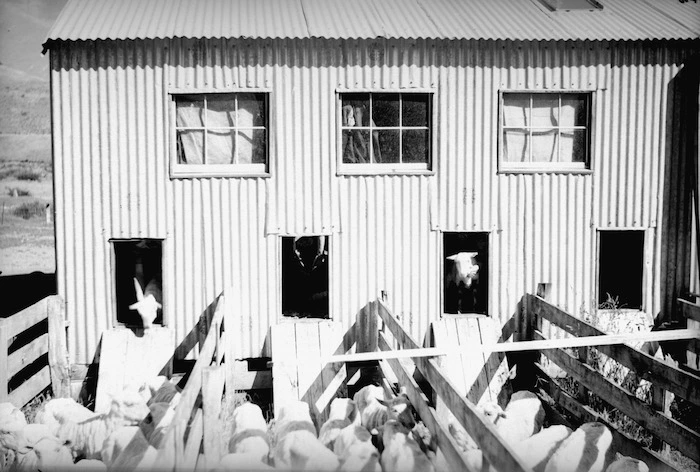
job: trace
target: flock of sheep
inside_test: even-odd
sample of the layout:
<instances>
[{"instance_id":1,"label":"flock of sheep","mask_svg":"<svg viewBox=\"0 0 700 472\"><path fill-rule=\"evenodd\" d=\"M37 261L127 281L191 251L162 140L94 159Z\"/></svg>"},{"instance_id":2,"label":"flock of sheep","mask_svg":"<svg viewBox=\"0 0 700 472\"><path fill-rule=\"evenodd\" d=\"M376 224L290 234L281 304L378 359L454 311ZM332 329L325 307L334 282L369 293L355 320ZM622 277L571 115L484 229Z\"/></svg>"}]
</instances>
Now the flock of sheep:
<instances>
[{"instance_id":1,"label":"flock of sheep","mask_svg":"<svg viewBox=\"0 0 700 472\"><path fill-rule=\"evenodd\" d=\"M268 425L259 406L248 402L241 404L233 411L232 434L226 455L208 470L308 470L350 472L432 472L443 469L436 465L435 442L422 422L416 420L415 411L404 393L388 399L381 387L370 385L358 391L353 398L335 398L331 404L329 419L317 430L312 420L308 404L300 401L290 401L280 407L276 419ZM37 414L34 423L28 424L23 413L9 403L0 404L0 469L16 471L103 470L154 470L166 468L167 464L157 462L158 449L164 436L164 428L170 424L180 395L176 386L163 378L158 378L136 390L128 389L113 398L110 411L105 414L96 414L70 399L54 399L46 402ZM624 457L615 460L611 432L601 423L586 423L574 431L560 425L542 428L545 414L540 400L529 391L515 392L505 410L488 401L476 409L489 421L493 422L499 434L525 464L536 472L576 471L581 472L648 472L647 466L638 460ZM458 423L451 421L448 427L471 469L477 471L486 469L478 446Z\"/></svg>"}]
</instances>

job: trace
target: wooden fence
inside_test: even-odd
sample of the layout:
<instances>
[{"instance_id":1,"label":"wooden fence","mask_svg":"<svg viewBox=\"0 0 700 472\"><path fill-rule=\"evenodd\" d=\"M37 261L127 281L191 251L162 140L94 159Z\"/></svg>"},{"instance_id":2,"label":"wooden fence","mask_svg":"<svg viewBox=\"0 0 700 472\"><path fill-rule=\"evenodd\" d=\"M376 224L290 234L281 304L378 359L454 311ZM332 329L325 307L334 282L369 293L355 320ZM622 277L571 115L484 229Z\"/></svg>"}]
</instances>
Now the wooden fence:
<instances>
[{"instance_id":1,"label":"wooden fence","mask_svg":"<svg viewBox=\"0 0 700 472\"><path fill-rule=\"evenodd\" d=\"M639 377L650 382L653 395L650 403L639 399L635 394L609 380L586 362L588 357L584 351L575 355L562 348L540 350L541 354L556 364L580 384L582 389L586 389L637 423L646 430L696 462L700 461L700 435L671 417L663 401L658 400L668 391L700 407L700 377L624 344L606 345L596 345L591 341L591 346L633 372ZM649 449L641 447L636 440L619 431L586 404L587 395L569 394L562 386L559 380L552 379L540 363L536 361L535 365L541 388L569 413L583 421L604 421L612 429L616 448L624 454L636 457L646 462L651 470L675 470L662 456ZM558 328L574 336L597 336L606 334L588 323L569 314L534 295L526 295L525 302L529 320L529 339L540 340L546 339L542 332L542 320L547 321Z\"/></svg>"},{"instance_id":2,"label":"wooden fence","mask_svg":"<svg viewBox=\"0 0 700 472\"><path fill-rule=\"evenodd\" d=\"M53 295L45 298L31 306L9 317L0 320L0 402L10 402L19 407L23 406L48 387L52 387L54 397L70 396L70 378L67 357L65 333L65 306L61 297Z\"/></svg>"}]
</instances>

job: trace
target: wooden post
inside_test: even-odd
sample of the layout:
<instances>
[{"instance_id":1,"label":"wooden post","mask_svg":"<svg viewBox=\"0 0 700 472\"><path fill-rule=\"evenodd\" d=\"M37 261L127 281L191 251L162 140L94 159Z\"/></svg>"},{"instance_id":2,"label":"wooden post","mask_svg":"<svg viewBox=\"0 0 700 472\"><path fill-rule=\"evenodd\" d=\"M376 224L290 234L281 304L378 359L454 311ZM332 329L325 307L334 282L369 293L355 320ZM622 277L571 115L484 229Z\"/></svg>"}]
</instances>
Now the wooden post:
<instances>
[{"instance_id":1,"label":"wooden post","mask_svg":"<svg viewBox=\"0 0 700 472\"><path fill-rule=\"evenodd\" d=\"M0 320L0 402L5 402L9 401L8 396L8 384L9 380L8 373L9 372L8 365L8 324Z\"/></svg>"},{"instance_id":2,"label":"wooden post","mask_svg":"<svg viewBox=\"0 0 700 472\"><path fill-rule=\"evenodd\" d=\"M61 398L71 398L70 367L68 361L68 356L66 344L65 317L65 305L60 297L56 296L50 296L47 301L48 323L48 353L52 387L54 397Z\"/></svg>"},{"instance_id":3,"label":"wooden post","mask_svg":"<svg viewBox=\"0 0 700 472\"><path fill-rule=\"evenodd\" d=\"M223 391L226 371L224 366L214 366L204 368L202 372L202 399L203 421L203 449L206 460L207 467L212 467L217 464L223 455L222 452L224 448L222 441L223 430L220 418Z\"/></svg>"},{"instance_id":4,"label":"wooden post","mask_svg":"<svg viewBox=\"0 0 700 472\"><path fill-rule=\"evenodd\" d=\"M378 340L378 327L377 302L370 302L358 313L356 321L357 345L356 352L373 352L377 350Z\"/></svg>"}]
</instances>

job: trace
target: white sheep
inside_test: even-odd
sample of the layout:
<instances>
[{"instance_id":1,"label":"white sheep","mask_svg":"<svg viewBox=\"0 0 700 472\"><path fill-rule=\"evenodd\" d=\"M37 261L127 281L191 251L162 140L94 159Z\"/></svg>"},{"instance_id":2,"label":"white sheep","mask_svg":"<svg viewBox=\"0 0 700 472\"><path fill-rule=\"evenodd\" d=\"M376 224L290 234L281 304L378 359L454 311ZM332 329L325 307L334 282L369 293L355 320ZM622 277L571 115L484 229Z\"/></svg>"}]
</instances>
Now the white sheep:
<instances>
[{"instance_id":1,"label":"white sheep","mask_svg":"<svg viewBox=\"0 0 700 472\"><path fill-rule=\"evenodd\" d=\"M367 385L361 389L354 395L353 399L357 406L360 413L361 423L364 427L371 431L378 428L388 420L388 408L378 400L386 401L384 391L381 387L373 385Z\"/></svg>"},{"instance_id":2,"label":"white sheep","mask_svg":"<svg viewBox=\"0 0 700 472\"><path fill-rule=\"evenodd\" d=\"M340 465L339 472L382 472L381 466L379 462L379 454L376 448L370 442L358 441L346 448L343 456L340 456Z\"/></svg>"},{"instance_id":3,"label":"white sheep","mask_svg":"<svg viewBox=\"0 0 700 472\"><path fill-rule=\"evenodd\" d=\"M273 456L275 468L279 469L300 471L302 470L325 471L336 471L340 465L338 457L318 440L314 434L305 429L299 429L288 432L278 440L273 449Z\"/></svg>"},{"instance_id":4,"label":"white sheep","mask_svg":"<svg viewBox=\"0 0 700 472\"><path fill-rule=\"evenodd\" d=\"M479 449L476 443L457 420L453 419L448 424L448 430L464 453L470 450ZM475 410L484 416L485 421L495 424L498 420L504 416L504 412L497 403L490 401L484 401L484 402L476 406Z\"/></svg>"},{"instance_id":5,"label":"white sheep","mask_svg":"<svg viewBox=\"0 0 700 472\"><path fill-rule=\"evenodd\" d=\"M638 459L622 456L621 458L616 460L610 464L607 468L605 472L649 472L649 469L646 463Z\"/></svg>"},{"instance_id":6,"label":"white sheep","mask_svg":"<svg viewBox=\"0 0 700 472\"><path fill-rule=\"evenodd\" d=\"M247 402L238 406L233 413L233 425L232 436L229 442L228 449L229 453L247 454L255 457L261 462L266 462L269 454L269 444L267 434L267 425L263 416L262 411L259 406L249 402Z\"/></svg>"},{"instance_id":7,"label":"white sheep","mask_svg":"<svg viewBox=\"0 0 700 472\"><path fill-rule=\"evenodd\" d=\"M360 420L359 412L354 401L347 398L337 398L332 401L328 419L321 427L319 431L319 439L328 449L333 449L333 445L341 430L352 424L359 424Z\"/></svg>"},{"instance_id":8,"label":"white sheep","mask_svg":"<svg viewBox=\"0 0 700 472\"><path fill-rule=\"evenodd\" d=\"M541 430L545 415L544 409L540 400L534 393L523 390L514 393L505 409L504 414L495 422L498 433L506 443L512 446L530 437Z\"/></svg>"},{"instance_id":9,"label":"white sheep","mask_svg":"<svg viewBox=\"0 0 700 472\"><path fill-rule=\"evenodd\" d=\"M409 429L396 420L389 420L384 424L382 437L384 448L381 454L380 463L384 472L434 472L433 464L423 452L418 444L411 436Z\"/></svg>"},{"instance_id":10,"label":"white sheep","mask_svg":"<svg viewBox=\"0 0 700 472\"><path fill-rule=\"evenodd\" d=\"M4 468L15 461L16 453L21 441L21 437L23 429L27 424L26 418L22 412L11 403L0 403L0 470Z\"/></svg>"},{"instance_id":11,"label":"white sheep","mask_svg":"<svg viewBox=\"0 0 700 472\"><path fill-rule=\"evenodd\" d=\"M22 470L32 471L41 470L46 470L52 467L58 468L72 466L73 464L73 457L71 451L60 441L52 434L48 426L41 424L29 424L24 426L19 437L19 441L15 463L15 470Z\"/></svg>"},{"instance_id":12,"label":"white sheep","mask_svg":"<svg viewBox=\"0 0 700 472\"><path fill-rule=\"evenodd\" d=\"M316 437L316 429L310 415L309 405L305 402L297 400L291 400L280 406L279 413L276 419L274 429L274 435L277 441L289 432L299 430L306 430Z\"/></svg>"},{"instance_id":13,"label":"white sheep","mask_svg":"<svg viewBox=\"0 0 700 472\"><path fill-rule=\"evenodd\" d=\"M150 444L159 447L164 439L167 428L171 423L175 414L175 407L168 403L152 403L148 406L150 413L139 423L139 427Z\"/></svg>"},{"instance_id":14,"label":"white sheep","mask_svg":"<svg viewBox=\"0 0 700 472\"><path fill-rule=\"evenodd\" d=\"M159 310L162 309L162 294L160 281L155 278L149 281L143 290L137 279L133 278L134 282L137 302L129 306L129 310L136 310L142 318L143 329L149 329L156 318Z\"/></svg>"},{"instance_id":15,"label":"white sheep","mask_svg":"<svg viewBox=\"0 0 700 472\"><path fill-rule=\"evenodd\" d=\"M601 423L585 423L576 430L564 440L551 457L543 471L548 472L603 472L612 461L613 456L612 443L612 434L606 426Z\"/></svg>"},{"instance_id":16,"label":"white sheep","mask_svg":"<svg viewBox=\"0 0 700 472\"><path fill-rule=\"evenodd\" d=\"M219 462L211 471L221 471L221 472L233 470L234 471L257 471L274 470L274 468L267 464L260 461L256 454L240 453L230 453L223 456Z\"/></svg>"},{"instance_id":17,"label":"white sheep","mask_svg":"<svg viewBox=\"0 0 700 472\"><path fill-rule=\"evenodd\" d=\"M341 458L347 455L347 451L353 445L357 443L366 443L373 447L372 440L372 436L368 430L361 425L351 424L340 431L333 445L333 450L336 455Z\"/></svg>"},{"instance_id":18,"label":"white sheep","mask_svg":"<svg viewBox=\"0 0 700 472\"><path fill-rule=\"evenodd\" d=\"M111 468L113 464L122 452L129 446L139 448L140 445L144 450L148 445L148 441L139 426L123 426L112 432L104 441L101 450L101 460L106 464L107 468Z\"/></svg>"},{"instance_id":19,"label":"white sheep","mask_svg":"<svg viewBox=\"0 0 700 472\"><path fill-rule=\"evenodd\" d=\"M55 398L44 403L35 416L35 422L47 425L55 436L58 432L61 421L69 420L75 422L81 422L87 420L96 416L97 414L71 398Z\"/></svg>"},{"instance_id":20,"label":"white sheep","mask_svg":"<svg viewBox=\"0 0 700 472\"><path fill-rule=\"evenodd\" d=\"M70 468L66 469L66 472L82 471L91 472L107 472L107 466L102 462L98 460L92 459L84 459L78 461Z\"/></svg>"},{"instance_id":21,"label":"white sheep","mask_svg":"<svg viewBox=\"0 0 700 472\"><path fill-rule=\"evenodd\" d=\"M533 469L534 472L543 472L547 463L555 451L572 432L571 428L561 425L556 425L544 429L527 439L513 446L513 450L522 460L524 464Z\"/></svg>"},{"instance_id":22,"label":"white sheep","mask_svg":"<svg viewBox=\"0 0 700 472\"><path fill-rule=\"evenodd\" d=\"M59 439L67 442L76 456L84 455L88 459L100 459L103 443L112 432L123 426L136 425L148 414L149 410L139 393L126 390L120 395L113 398L110 410L107 414L101 414L80 422L76 422L69 419L59 418L60 424L58 435Z\"/></svg>"}]
</instances>

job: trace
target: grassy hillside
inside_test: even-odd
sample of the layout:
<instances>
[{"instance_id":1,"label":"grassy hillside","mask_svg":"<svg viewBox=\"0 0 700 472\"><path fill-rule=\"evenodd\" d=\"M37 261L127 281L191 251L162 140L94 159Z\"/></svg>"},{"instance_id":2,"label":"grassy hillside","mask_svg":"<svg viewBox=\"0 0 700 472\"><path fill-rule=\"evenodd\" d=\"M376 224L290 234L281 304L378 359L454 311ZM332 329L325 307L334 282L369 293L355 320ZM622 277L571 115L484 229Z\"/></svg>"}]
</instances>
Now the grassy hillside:
<instances>
[{"instance_id":1,"label":"grassy hillside","mask_svg":"<svg viewBox=\"0 0 700 472\"><path fill-rule=\"evenodd\" d=\"M35 78L15 69L2 65L0 69L0 108L4 111L0 116L0 134L50 134L50 116L49 83Z\"/></svg>"}]
</instances>

